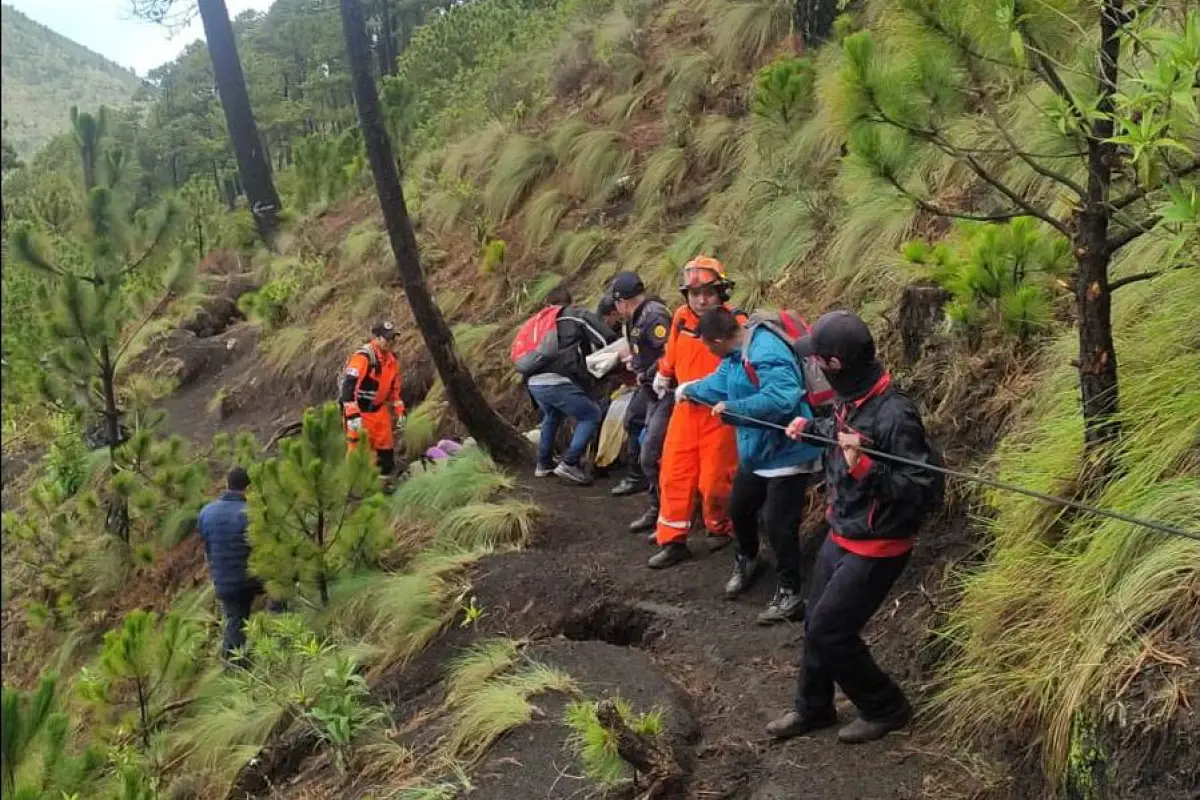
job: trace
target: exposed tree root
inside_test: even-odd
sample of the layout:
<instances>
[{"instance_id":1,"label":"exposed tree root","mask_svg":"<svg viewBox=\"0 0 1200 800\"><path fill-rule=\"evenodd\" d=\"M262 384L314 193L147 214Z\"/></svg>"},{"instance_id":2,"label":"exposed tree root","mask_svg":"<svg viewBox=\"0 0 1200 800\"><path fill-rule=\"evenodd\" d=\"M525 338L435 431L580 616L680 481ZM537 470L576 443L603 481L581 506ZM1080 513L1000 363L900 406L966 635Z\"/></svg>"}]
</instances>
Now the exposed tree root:
<instances>
[{"instance_id":1,"label":"exposed tree root","mask_svg":"<svg viewBox=\"0 0 1200 800\"><path fill-rule=\"evenodd\" d=\"M618 755L635 768L638 775L643 776L648 780L648 787L642 796L643 800L654 800L681 794L684 772L670 751L630 729L613 700L603 700L596 707L596 717L601 726L616 738Z\"/></svg>"}]
</instances>

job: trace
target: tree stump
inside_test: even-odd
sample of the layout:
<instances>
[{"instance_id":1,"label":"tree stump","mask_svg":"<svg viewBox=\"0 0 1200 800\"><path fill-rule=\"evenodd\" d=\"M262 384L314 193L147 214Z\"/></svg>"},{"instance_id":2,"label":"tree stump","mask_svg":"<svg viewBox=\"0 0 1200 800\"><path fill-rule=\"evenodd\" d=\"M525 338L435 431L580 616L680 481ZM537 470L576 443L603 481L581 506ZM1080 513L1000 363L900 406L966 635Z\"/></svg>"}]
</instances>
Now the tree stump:
<instances>
[{"instance_id":1,"label":"tree stump","mask_svg":"<svg viewBox=\"0 0 1200 800\"><path fill-rule=\"evenodd\" d=\"M647 800L653 800L674 795L681 792L684 772L670 751L630 729L613 700L604 700L597 704L596 717L601 726L616 738L618 754L648 781L648 787L643 797Z\"/></svg>"}]
</instances>

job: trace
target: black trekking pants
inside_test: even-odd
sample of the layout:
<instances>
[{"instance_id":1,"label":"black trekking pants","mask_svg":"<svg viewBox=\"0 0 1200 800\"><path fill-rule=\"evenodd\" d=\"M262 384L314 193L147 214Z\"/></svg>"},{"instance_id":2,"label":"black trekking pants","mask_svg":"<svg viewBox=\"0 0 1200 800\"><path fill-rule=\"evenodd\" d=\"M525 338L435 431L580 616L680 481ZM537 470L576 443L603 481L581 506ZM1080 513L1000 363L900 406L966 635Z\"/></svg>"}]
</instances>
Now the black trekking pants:
<instances>
[{"instance_id":1,"label":"black trekking pants","mask_svg":"<svg viewBox=\"0 0 1200 800\"><path fill-rule=\"evenodd\" d=\"M805 623L804 655L794 707L802 714L828 714L834 709L835 683L855 705L864 720L880 720L899 712L908 704L903 691L876 663L861 636L862 629L881 605L908 562L910 554L883 558L869 558L849 553L828 537L823 544L813 573Z\"/></svg>"},{"instance_id":2,"label":"black trekking pants","mask_svg":"<svg viewBox=\"0 0 1200 800\"><path fill-rule=\"evenodd\" d=\"M638 386L626 412L625 427L627 438L626 448L630 476L647 482L652 506L657 508L659 504L659 471L662 451L668 424L674 404L674 396L670 392L661 399L657 398L649 384ZM646 436L642 442L643 430Z\"/></svg>"},{"instance_id":3,"label":"black trekking pants","mask_svg":"<svg viewBox=\"0 0 1200 800\"><path fill-rule=\"evenodd\" d=\"M733 525L738 554L751 558L757 557L759 550L759 521L760 511L768 540L776 559L779 586L794 592L799 590L801 583L800 550L799 530L804 509L804 502L810 474L806 473L768 478L756 475L751 471L740 469L734 479L729 501L729 515Z\"/></svg>"}]
</instances>

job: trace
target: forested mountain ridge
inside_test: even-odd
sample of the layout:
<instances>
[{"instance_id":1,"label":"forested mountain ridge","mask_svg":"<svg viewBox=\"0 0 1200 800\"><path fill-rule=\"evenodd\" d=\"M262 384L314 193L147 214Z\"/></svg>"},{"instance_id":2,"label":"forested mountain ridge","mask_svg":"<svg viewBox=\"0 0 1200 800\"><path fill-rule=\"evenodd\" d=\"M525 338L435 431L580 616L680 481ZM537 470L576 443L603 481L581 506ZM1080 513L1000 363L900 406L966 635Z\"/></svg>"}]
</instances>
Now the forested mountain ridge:
<instances>
[{"instance_id":1,"label":"forested mountain ridge","mask_svg":"<svg viewBox=\"0 0 1200 800\"><path fill-rule=\"evenodd\" d=\"M861 748L840 748L831 732L764 748L763 724L790 703L798 628L754 626L769 580L744 604L722 599L729 550L708 554L660 579L642 569L648 546L623 528L642 500L514 477L475 453L433 470L420 461L390 500L375 495L360 462L346 458L332 379L376 318L396 320L408 416L401 449L417 460L441 437L466 435L415 321L382 218L359 125L363 84L378 86L419 248L419 274L452 327L454 347L494 409L523 428L535 417L506 357L515 330L559 284L591 306L618 269L634 268L673 305L682 262L702 251L725 261L741 307L857 308L952 466L1188 530L1200 530L1200 282L1200 188L1198 184L1200 13L1182 1L1100 18L1096 4L1065 1L1009 17L965 0L530 0L278 0L269 11L231 21L251 106L285 211L274 250L259 243L240 192L209 52L199 42L150 77L160 89L148 114L78 115L71 132L7 177L4 288L5 449L41 451L4 523L5 725L16 710L13 783L37 796L218 797L574 798L632 786L594 701L608 695L629 725L679 756L686 786L667 797L755 798L1193 800L1200 783L1196 694L1200 681L1200 551L1196 542L951 481L947 511L922 529L910 566L866 638L920 707L916 731ZM293 614L255 616L249 630L252 670L216 670L219 616L191 524L232 463L251 464L251 568ZM1081 401L1078 300L1107 296L1120 371L1116 480L1096 482ZM1075 188L1095 178L1087 148L1109 147L1111 272L1081 292L1072 235L1105 212ZM1119 22L1121 95L1096 101L1096 48ZM371 60L349 58L338 16L348 8L367 13ZM110 399L130 439L97 445ZM806 546L820 542L819 512L805 528ZM37 686L53 663L61 680Z\"/></svg>"},{"instance_id":2,"label":"forested mountain ridge","mask_svg":"<svg viewBox=\"0 0 1200 800\"><path fill-rule=\"evenodd\" d=\"M128 104L143 83L137 75L98 54L36 22L10 6L0 6L2 31L0 86L5 127L4 136L20 155L29 155L70 126L62 110L75 104L86 109L106 105L118 107Z\"/></svg>"}]
</instances>

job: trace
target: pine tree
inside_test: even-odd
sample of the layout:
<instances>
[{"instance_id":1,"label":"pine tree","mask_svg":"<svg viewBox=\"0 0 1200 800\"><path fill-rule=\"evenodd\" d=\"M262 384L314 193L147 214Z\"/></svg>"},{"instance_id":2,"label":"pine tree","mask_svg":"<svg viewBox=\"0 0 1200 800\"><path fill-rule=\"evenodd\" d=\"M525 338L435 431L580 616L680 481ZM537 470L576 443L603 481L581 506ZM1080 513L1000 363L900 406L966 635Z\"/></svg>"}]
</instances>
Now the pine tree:
<instances>
[{"instance_id":1,"label":"pine tree","mask_svg":"<svg viewBox=\"0 0 1200 800\"><path fill-rule=\"evenodd\" d=\"M459 419L476 439L498 462L517 463L531 460L532 451L528 442L490 406L457 349L451 331L430 292L421 266L416 240L400 183L398 165L379 107L379 98L371 67L371 55L360 0L341 0L340 8L353 84L355 103L386 227L406 297L446 391L447 397Z\"/></svg>"},{"instance_id":2,"label":"pine tree","mask_svg":"<svg viewBox=\"0 0 1200 800\"><path fill-rule=\"evenodd\" d=\"M273 249L278 227L278 216L282 203L274 184L269 160L251 107L231 21L224 0L198 0L197 6L204 30L218 93L244 190L260 236L269 248ZM130 0L135 16L171 26L190 20L193 10L190 3L180 3L176 0Z\"/></svg>"},{"instance_id":3,"label":"pine tree","mask_svg":"<svg viewBox=\"0 0 1200 800\"><path fill-rule=\"evenodd\" d=\"M305 414L300 437L282 442L280 456L253 468L249 498L250 570L263 581L272 597L287 599L298 595L317 596L322 607L328 603L330 580L340 573L375 566L378 556L392 540L384 496L379 492L378 474L365 447L347 453L340 411L335 403L309 409Z\"/></svg>"},{"instance_id":4,"label":"pine tree","mask_svg":"<svg viewBox=\"0 0 1200 800\"><path fill-rule=\"evenodd\" d=\"M125 437L117 389L130 346L145 324L173 297L186 289L192 276L189 264L181 259L167 272L156 303L147 309L138 298L152 282L146 272L165 249L179 211L172 201L165 202L157 211L129 223L116 182L124 159L122 152L104 147L107 115L103 108L96 116L72 109L71 115L82 164L82 179L87 198L86 223L79 251L49 254L34 231L26 225L13 234L13 252L24 262L50 276L39 299L48 333L47 341L58 341L58 347L47 354L50 368L42 377L44 394L56 405L74 401L99 413L104 423L104 442L109 450L111 473L120 472L119 447ZM108 517L108 529L123 540L129 542L128 508L115 498Z\"/></svg>"},{"instance_id":5,"label":"pine tree","mask_svg":"<svg viewBox=\"0 0 1200 800\"><path fill-rule=\"evenodd\" d=\"M1109 0L1065 8L1014 1L984 6L965 0L906 0L888 9L888 25L878 34L860 32L845 38L843 76L852 163L929 214L985 221L1037 219L1048 234L1069 240L1074 262L1074 293L1079 336L1078 360L1086 446L1102 476L1108 463L1099 450L1119 437L1117 360L1112 335L1111 294L1123 285L1151 279L1176 266L1195 266L1175 257L1200 227L1195 141L1200 129L1200 94L1194 79L1200 66L1200 11L1180 12L1159 4L1129 6L1122 0ZM1113 280L1108 271L1115 255L1130 242L1151 232L1174 241L1163 265ZM977 180L979 190L953 203L936 197L926 184L930 153Z\"/></svg>"},{"instance_id":6,"label":"pine tree","mask_svg":"<svg viewBox=\"0 0 1200 800\"><path fill-rule=\"evenodd\" d=\"M134 731L143 755L154 761L153 735L161 723L166 702L187 678L196 674L199 650L203 640L203 631L198 625L173 612L166 614L159 623L158 614L139 609L127 613L121 627L106 632L96 674L87 674L81 684L81 691L87 699L101 706L123 708L130 697L135 720Z\"/></svg>"},{"instance_id":7,"label":"pine tree","mask_svg":"<svg viewBox=\"0 0 1200 800\"><path fill-rule=\"evenodd\" d=\"M89 750L79 757L68 752L69 719L57 706L57 677L52 675L43 676L37 690L27 693L6 685L3 689L0 728L0 792L6 800L58 800L80 790L84 783L97 772L104 760L98 750Z\"/></svg>"}]
</instances>

